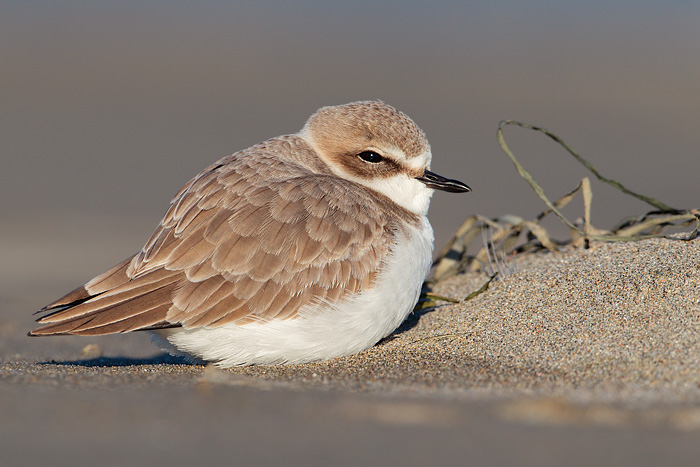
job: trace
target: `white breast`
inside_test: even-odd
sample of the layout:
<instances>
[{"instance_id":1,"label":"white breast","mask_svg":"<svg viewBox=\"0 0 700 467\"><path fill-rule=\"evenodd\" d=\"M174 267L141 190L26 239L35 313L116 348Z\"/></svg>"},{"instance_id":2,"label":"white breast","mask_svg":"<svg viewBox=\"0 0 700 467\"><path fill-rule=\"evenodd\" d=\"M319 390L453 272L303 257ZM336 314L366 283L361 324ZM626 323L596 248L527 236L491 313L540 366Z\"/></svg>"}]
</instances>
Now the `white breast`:
<instances>
[{"instance_id":1,"label":"white breast","mask_svg":"<svg viewBox=\"0 0 700 467\"><path fill-rule=\"evenodd\" d=\"M422 217L419 227L409 229L407 236L399 238L391 253L383 264L374 287L337 304L322 303L306 306L295 319L241 325L231 324L215 328L184 329L177 328L159 332L162 337L156 335L154 341L163 343L164 338L178 349L225 367L254 364L299 363L323 360L352 354L370 347L395 330L411 311L418 300L422 283L430 267L433 241L433 231L426 217Z\"/></svg>"}]
</instances>

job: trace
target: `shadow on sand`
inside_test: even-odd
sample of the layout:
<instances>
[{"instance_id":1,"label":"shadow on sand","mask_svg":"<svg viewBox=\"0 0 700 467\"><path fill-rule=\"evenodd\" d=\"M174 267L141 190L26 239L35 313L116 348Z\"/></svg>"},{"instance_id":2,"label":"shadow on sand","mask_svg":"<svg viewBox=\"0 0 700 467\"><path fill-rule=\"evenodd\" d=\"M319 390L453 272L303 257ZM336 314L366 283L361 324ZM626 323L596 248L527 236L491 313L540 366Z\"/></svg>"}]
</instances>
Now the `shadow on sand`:
<instances>
[{"instance_id":1,"label":"shadow on sand","mask_svg":"<svg viewBox=\"0 0 700 467\"><path fill-rule=\"evenodd\" d=\"M71 366L94 367L120 367L142 365L185 365L192 366L201 364L185 357L173 356L166 353L162 353L153 357L147 358L111 357L102 357L90 359L67 361L50 361L40 362L41 365L58 365Z\"/></svg>"},{"instance_id":2,"label":"shadow on sand","mask_svg":"<svg viewBox=\"0 0 700 467\"><path fill-rule=\"evenodd\" d=\"M401 335L417 326L421 318L425 315L438 309L441 305L424 308L418 311L411 312L408 316L398 328L388 336L378 342L376 345L382 345L395 339Z\"/></svg>"}]
</instances>

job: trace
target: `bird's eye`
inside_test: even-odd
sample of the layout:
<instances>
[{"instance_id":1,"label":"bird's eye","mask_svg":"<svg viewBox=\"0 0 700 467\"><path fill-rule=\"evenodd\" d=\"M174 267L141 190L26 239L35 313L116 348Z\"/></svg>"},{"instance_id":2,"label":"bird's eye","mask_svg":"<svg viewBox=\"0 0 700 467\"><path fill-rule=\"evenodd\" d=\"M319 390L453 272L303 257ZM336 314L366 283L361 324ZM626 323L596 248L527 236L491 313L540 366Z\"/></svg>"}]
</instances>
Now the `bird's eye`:
<instances>
[{"instance_id":1,"label":"bird's eye","mask_svg":"<svg viewBox=\"0 0 700 467\"><path fill-rule=\"evenodd\" d=\"M358 156L364 161L372 163L377 163L381 162L384 158L379 154L373 151L364 151L358 154Z\"/></svg>"}]
</instances>

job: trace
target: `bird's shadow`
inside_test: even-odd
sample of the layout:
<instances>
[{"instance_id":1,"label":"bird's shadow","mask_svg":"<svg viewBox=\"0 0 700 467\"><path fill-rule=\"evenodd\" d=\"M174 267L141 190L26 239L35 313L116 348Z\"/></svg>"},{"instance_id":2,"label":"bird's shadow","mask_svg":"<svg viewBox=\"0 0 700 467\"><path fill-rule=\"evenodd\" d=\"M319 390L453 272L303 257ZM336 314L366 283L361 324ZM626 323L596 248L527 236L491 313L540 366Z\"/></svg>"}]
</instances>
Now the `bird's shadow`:
<instances>
[{"instance_id":1,"label":"bird's shadow","mask_svg":"<svg viewBox=\"0 0 700 467\"><path fill-rule=\"evenodd\" d=\"M382 345L397 338L402 334L407 332L417 326L421 318L425 315L436 310L438 308L443 305L434 306L425 308L418 311L412 312L396 330L388 336L379 341L377 345Z\"/></svg>"},{"instance_id":2,"label":"bird's shadow","mask_svg":"<svg viewBox=\"0 0 700 467\"><path fill-rule=\"evenodd\" d=\"M200 362L193 361L185 357L173 356L167 353L163 353L153 357L147 358L111 357L101 357L89 359L56 361L55 360L39 362L40 365L56 365L69 366L92 367L120 367L146 365L180 365L191 366L200 365Z\"/></svg>"}]
</instances>

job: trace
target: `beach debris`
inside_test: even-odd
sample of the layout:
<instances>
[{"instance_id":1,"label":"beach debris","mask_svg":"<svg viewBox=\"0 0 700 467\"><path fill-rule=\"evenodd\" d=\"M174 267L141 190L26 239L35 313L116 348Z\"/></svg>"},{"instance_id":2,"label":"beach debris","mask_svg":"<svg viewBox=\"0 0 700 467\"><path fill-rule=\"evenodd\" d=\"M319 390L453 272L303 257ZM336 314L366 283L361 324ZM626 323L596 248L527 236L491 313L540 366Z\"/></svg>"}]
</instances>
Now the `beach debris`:
<instances>
[{"instance_id":1,"label":"beach debris","mask_svg":"<svg viewBox=\"0 0 700 467\"><path fill-rule=\"evenodd\" d=\"M555 252L565 244L587 249L592 241L625 242L654 238L669 238L675 240L690 241L700 236L700 209L677 209L651 197L634 192L615 180L605 177L590 163L559 137L545 128L512 120L500 121L497 133L499 145L512 162L520 176L528 183L547 208L532 220L526 220L516 215L506 215L493 219L478 215L468 217L436 257L431 274L426 282L428 286L465 271L481 270L491 275L498 273L498 277L505 277L513 272L509 267L507 259L515 253L545 249ZM544 134L561 146L600 181L610 185L627 195L634 197L655 208L640 216L626 216L609 231L594 227L591 222L592 191L589 177L583 177L575 189L552 202L534 178L519 162L505 141L503 129L510 124ZM553 213L569 230L571 238L564 240L553 239L542 224L542 219ZM572 201L579 192L583 198L583 214L582 219L572 222L562 214L561 209ZM667 235L667 230L685 228L694 224L694 229L685 238ZM471 244L481 237L482 245L473 256L468 253Z\"/></svg>"},{"instance_id":2,"label":"beach debris","mask_svg":"<svg viewBox=\"0 0 700 467\"><path fill-rule=\"evenodd\" d=\"M86 360L92 360L101 358L103 356L103 352L100 346L96 344L87 344L82 350L81 355L81 359Z\"/></svg>"}]
</instances>

